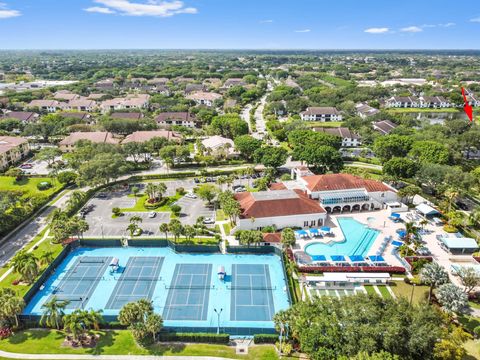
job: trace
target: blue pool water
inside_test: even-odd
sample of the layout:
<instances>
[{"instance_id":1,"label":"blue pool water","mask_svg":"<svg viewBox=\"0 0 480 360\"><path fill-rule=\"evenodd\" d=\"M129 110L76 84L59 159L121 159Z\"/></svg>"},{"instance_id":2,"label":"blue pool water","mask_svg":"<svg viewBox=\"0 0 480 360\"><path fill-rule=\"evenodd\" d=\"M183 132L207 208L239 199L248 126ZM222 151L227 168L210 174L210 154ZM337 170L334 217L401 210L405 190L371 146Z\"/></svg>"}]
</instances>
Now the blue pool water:
<instances>
[{"instance_id":1,"label":"blue pool water","mask_svg":"<svg viewBox=\"0 0 480 360\"><path fill-rule=\"evenodd\" d=\"M355 255L366 256L379 233L379 231L370 228L352 218L346 217L339 217L337 219L343 234L345 241L340 243L336 242L332 242L328 244L318 243L318 242L310 244L305 247L305 252L311 256L325 255L329 259L330 256L335 255L351 256Z\"/></svg>"},{"instance_id":2,"label":"blue pool water","mask_svg":"<svg viewBox=\"0 0 480 360\"><path fill-rule=\"evenodd\" d=\"M77 308L94 309L101 309L105 318L116 316L125 303L147 297L153 301L154 310L163 316L164 326L187 331L202 331L217 330L217 315L214 309L220 312L220 328L225 329L236 329L238 334L248 335L254 329L273 329L274 324L272 320L275 313L289 307L289 298L281 259L276 255L194 254L176 253L167 247L145 248L130 247L126 248L78 248L71 251L25 308L24 315L42 315L42 305L54 294L61 299L68 299L70 303L65 312L68 313ZM113 257L119 258L120 271L112 274L109 265ZM219 266L224 266L226 274L225 281L219 279L217 273ZM242 329L249 329L242 333Z\"/></svg>"}]
</instances>

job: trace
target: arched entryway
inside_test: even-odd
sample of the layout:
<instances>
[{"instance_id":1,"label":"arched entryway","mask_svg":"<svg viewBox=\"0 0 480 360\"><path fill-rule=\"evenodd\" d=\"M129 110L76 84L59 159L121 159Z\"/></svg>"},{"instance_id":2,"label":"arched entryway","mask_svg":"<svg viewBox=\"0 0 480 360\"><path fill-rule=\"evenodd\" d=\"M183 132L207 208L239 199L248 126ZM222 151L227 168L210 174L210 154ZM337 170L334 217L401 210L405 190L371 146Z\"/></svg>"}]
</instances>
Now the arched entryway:
<instances>
[{"instance_id":1,"label":"arched entryway","mask_svg":"<svg viewBox=\"0 0 480 360\"><path fill-rule=\"evenodd\" d=\"M328 213L331 213L332 211L331 207L325 207L325 211Z\"/></svg>"},{"instance_id":2,"label":"arched entryway","mask_svg":"<svg viewBox=\"0 0 480 360\"><path fill-rule=\"evenodd\" d=\"M360 206L359 204L355 204L354 206L353 204L352 211L360 211Z\"/></svg>"},{"instance_id":3,"label":"arched entryway","mask_svg":"<svg viewBox=\"0 0 480 360\"><path fill-rule=\"evenodd\" d=\"M339 206L335 206L334 208L333 206L333 211L331 212L341 212L341 207Z\"/></svg>"},{"instance_id":4,"label":"arched entryway","mask_svg":"<svg viewBox=\"0 0 480 360\"><path fill-rule=\"evenodd\" d=\"M368 211L370 206L369 204L363 204L362 206L362 210L364 210Z\"/></svg>"},{"instance_id":5,"label":"arched entryway","mask_svg":"<svg viewBox=\"0 0 480 360\"><path fill-rule=\"evenodd\" d=\"M351 212L351 206L349 205L345 205L344 207L343 205L342 212Z\"/></svg>"}]
</instances>

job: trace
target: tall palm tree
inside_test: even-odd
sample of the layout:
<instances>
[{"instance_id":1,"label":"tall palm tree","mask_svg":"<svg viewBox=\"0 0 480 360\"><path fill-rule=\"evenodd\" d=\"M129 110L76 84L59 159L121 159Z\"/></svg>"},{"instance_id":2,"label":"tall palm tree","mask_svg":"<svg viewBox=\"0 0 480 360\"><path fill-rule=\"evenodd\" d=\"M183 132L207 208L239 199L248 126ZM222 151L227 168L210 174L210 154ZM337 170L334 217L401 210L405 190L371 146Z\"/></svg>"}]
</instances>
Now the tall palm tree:
<instances>
[{"instance_id":1,"label":"tall palm tree","mask_svg":"<svg viewBox=\"0 0 480 360\"><path fill-rule=\"evenodd\" d=\"M66 300L60 300L54 295L51 299L42 305L43 313L40 320L40 324L45 325L50 328L60 329L62 325L62 319L64 315L64 310L70 301Z\"/></svg>"},{"instance_id":2,"label":"tall palm tree","mask_svg":"<svg viewBox=\"0 0 480 360\"><path fill-rule=\"evenodd\" d=\"M18 328L19 324L18 315L22 312L25 305L25 302L23 298L16 296L12 296L14 297L8 297L4 303L2 305L2 311L6 316L8 318L13 318L15 322L16 327Z\"/></svg>"},{"instance_id":3,"label":"tall palm tree","mask_svg":"<svg viewBox=\"0 0 480 360\"><path fill-rule=\"evenodd\" d=\"M470 214L468 219L469 223L473 226L479 226L480 224L480 207L476 207Z\"/></svg>"},{"instance_id":4,"label":"tall palm tree","mask_svg":"<svg viewBox=\"0 0 480 360\"><path fill-rule=\"evenodd\" d=\"M67 206L70 208L75 208L82 202L85 197L85 194L82 192L78 190L76 190L71 193L69 198L67 202Z\"/></svg>"},{"instance_id":5,"label":"tall palm tree","mask_svg":"<svg viewBox=\"0 0 480 360\"><path fill-rule=\"evenodd\" d=\"M90 312L89 310L88 315L89 321L94 330L98 331L100 329L100 325L103 321L102 310L96 310L90 309Z\"/></svg>"},{"instance_id":6,"label":"tall palm tree","mask_svg":"<svg viewBox=\"0 0 480 360\"><path fill-rule=\"evenodd\" d=\"M63 327L66 332L71 334L74 340L79 340L81 336L85 331L85 326L84 319L83 315L78 311L80 310L76 310L70 314L64 315L62 320L63 322Z\"/></svg>"},{"instance_id":7,"label":"tall palm tree","mask_svg":"<svg viewBox=\"0 0 480 360\"><path fill-rule=\"evenodd\" d=\"M447 202L447 211L450 212L454 201L458 195L460 193L451 187L444 192L444 197L446 198Z\"/></svg>"},{"instance_id":8,"label":"tall palm tree","mask_svg":"<svg viewBox=\"0 0 480 360\"><path fill-rule=\"evenodd\" d=\"M167 190L167 187L165 183L162 182L157 185L157 194L160 199L161 199Z\"/></svg>"},{"instance_id":9,"label":"tall palm tree","mask_svg":"<svg viewBox=\"0 0 480 360\"><path fill-rule=\"evenodd\" d=\"M138 228L138 225L134 224L136 223L131 223L127 226L126 230L129 231L131 237L133 237L133 236L135 232Z\"/></svg>"},{"instance_id":10,"label":"tall palm tree","mask_svg":"<svg viewBox=\"0 0 480 360\"><path fill-rule=\"evenodd\" d=\"M12 264L14 271L22 276L22 279L29 283L32 283L38 274L39 269L38 268L37 258L33 253L29 253L24 250L20 250L12 259Z\"/></svg>"},{"instance_id":11,"label":"tall palm tree","mask_svg":"<svg viewBox=\"0 0 480 360\"><path fill-rule=\"evenodd\" d=\"M409 222L405 224L406 233L405 238L405 243L407 244L411 244L418 237L419 229L416 225L415 222Z\"/></svg>"},{"instance_id":12,"label":"tall palm tree","mask_svg":"<svg viewBox=\"0 0 480 360\"><path fill-rule=\"evenodd\" d=\"M432 262L424 266L420 272L420 277L422 281L430 287L428 300L430 303L432 292L433 294L433 289L439 286L448 282L449 281L448 274L444 268L436 262Z\"/></svg>"},{"instance_id":13,"label":"tall palm tree","mask_svg":"<svg viewBox=\"0 0 480 360\"><path fill-rule=\"evenodd\" d=\"M47 250L40 255L39 260L40 264L43 265L47 265L51 263L54 259L54 253L51 251Z\"/></svg>"},{"instance_id":14,"label":"tall palm tree","mask_svg":"<svg viewBox=\"0 0 480 360\"><path fill-rule=\"evenodd\" d=\"M159 226L159 230L165 234L165 238L168 239L168 232L170 231L169 226L167 223L163 223Z\"/></svg>"}]
</instances>

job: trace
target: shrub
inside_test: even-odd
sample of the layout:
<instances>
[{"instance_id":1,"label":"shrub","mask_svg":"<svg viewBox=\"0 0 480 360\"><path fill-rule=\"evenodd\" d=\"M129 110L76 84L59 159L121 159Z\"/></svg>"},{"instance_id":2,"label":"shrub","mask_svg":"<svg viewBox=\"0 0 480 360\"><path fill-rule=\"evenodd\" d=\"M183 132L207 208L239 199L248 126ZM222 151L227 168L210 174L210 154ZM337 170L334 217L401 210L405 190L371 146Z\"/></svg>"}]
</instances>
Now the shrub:
<instances>
[{"instance_id":1,"label":"shrub","mask_svg":"<svg viewBox=\"0 0 480 360\"><path fill-rule=\"evenodd\" d=\"M120 216L122 213L121 209L118 207L113 207L112 210L113 215L118 216Z\"/></svg>"},{"instance_id":2,"label":"shrub","mask_svg":"<svg viewBox=\"0 0 480 360\"><path fill-rule=\"evenodd\" d=\"M181 206L180 206L176 204L172 205L171 204L170 208L174 214L178 216L180 214L181 210Z\"/></svg>"},{"instance_id":3,"label":"shrub","mask_svg":"<svg viewBox=\"0 0 480 360\"><path fill-rule=\"evenodd\" d=\"M257 344L275 344L279 339L279 335L277 334L258 334L254 335L254 343Z\"/></svg>"},{"instance_id":4,"label":"shrub","mask_svg":"<svg viewBox=\"0 0 480 360\"><path fill-rule=\"evenodd\" d=\"M78 176L75 172L71 171L63 171L65 172L60 172L57 177L58 181L63 184L71 184L75 182Z\"/></svg>"},{"instance_id":5,"label":"shrub","mask_svg":"<svg viewBox=\"0 0 480 360\"><path fill-rule=\"evenodd\" d=\"M0 340L6 339L12 335L12 331L11 328L7 327L4 327L0 328Z\"/></svg>"},{"instance_id":6,"label":"shrub","mask_svg":"<svg viewBox=\"0 0 480 360\"><path fill-rule=\"evenodd\" d=\"M458 229L454 226L447 224L445 226L444 224L443 230L448 233L454 233L458 231Z\"/></svg>"},{"instance_id":7,"label":"shrub","mask_svg":"<svg viewBox=\"0 0 480 360\"><path fill-rule=\"evenodd\" d=\"M158 337L159 341L163 341L166 342L170 341L187 342L206 343L219 344L229 344L230 334L200 333L185 333L165 332L161 332Z\"/></svg>"},{"instance_id":8,"label":"shrub","mask_svg":"<svg viewBox=\"0 0 480 360\"><path fill-rule=\"evenodd\" d=\"M280 349L283 355L287 355L288 356L293 352L293 348L291 344L286 342L282 343L281 349L280 348L280 344L278 341L275 345L277 349Z\"/></svg>"},{"instance_id":9,"label":"shrub","mask_svg":"<svg viewBox=\"0 0 480 360\"><path fill-rule=\"evenodd\" d=\"M150 202L150 199L145 200L144 205L145 208L148 209L155 209L159 207L164 205L168 200L168 198L163 198L158 201L154 202Z\"/></svg>"},{"instance_id":10,"label":"shrub","mask_svg":"<svg viewBox=\"0 0 480 360\"><path fill-rule=\"evenodd\" d=\"M476 337L479 337L480 335L480 326L476 326L478 327L475 327L473 331Z\"/></svg>"},{"instance_id":11,"label":"shrub","mask_svg":"<svg viewBox=\"0 0 480 360\"><path fill-rule=\"evenodd\" d=\"M37 189L41 191L46 190L52 187L52 184L50 182L46 181L42 182L41 182L37 184Z\"/></svg>"},{"instance_id":12,"label":"shrub","mask_svg":"<svg viewBox=\"0 0 480 360\"><path fill-rule=\"evenodd\" d=\"M182 187L180 187L176 189L176 193L179 195L184 195L186 193L184 188Z\"/></svg>"}]
</instances>

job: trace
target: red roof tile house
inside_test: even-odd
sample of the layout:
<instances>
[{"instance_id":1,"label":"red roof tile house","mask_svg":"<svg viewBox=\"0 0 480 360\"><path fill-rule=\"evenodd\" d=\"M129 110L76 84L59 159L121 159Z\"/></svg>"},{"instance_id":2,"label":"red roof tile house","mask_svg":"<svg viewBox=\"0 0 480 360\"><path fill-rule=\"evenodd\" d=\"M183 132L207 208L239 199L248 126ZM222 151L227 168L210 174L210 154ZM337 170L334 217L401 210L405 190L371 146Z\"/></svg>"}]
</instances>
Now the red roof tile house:
<instances>
[{"instance_id":1,"label":"red roof tile house","mask_svg":"<svg viewBox=\"0 0 480 360\"><path fill-rule=\"evenodd\" d=\"M238 229L243 230L251 230L260 229L269 226L274 226L278 229L282 229L288 227L311 227L323 225L327 215L325 210L317 200L310 199L303 191L297 190L279 190L275 191L263 191L251 193L247 192L235 194L235 198L239 203L241 210L238 222Z\"/></svg>"},{"instance_id":2,"label":"red roof tile house","mask_svg":"<svg viewBox=\"0 0 480 360\"><path fill-rule=\"evenodd\" d=\"M30 150L29 145L27 139L20 137L4 136L0 136L0 170L6 170L10 166L21 160L23 158L28 154Z\"/></svg>"},{"instance_id":3,"label":"red roof tile house","mask_svg":"<svg viewBox=\"0 0 480 360\"><path fill-rule=\"evenodd\" d=\"M344 212L379 209L384 208L389 203L398 201L397 195L394 189L382 182L363 178L349 174L327 174L323 175L313 175L297 178L299 186L313 199L319 200L322 207L328 212Z\"/></svg>"},{"instance_id":4,"label":"red roof tile house","mask_svg":"<svg viewBox=\"0 0 480 360\"><path fill-rule=\"evenodd\" d=\"M99 132L74 132L61 141L59 143L59 147L61 151L68 152L73 151L76 143L81 140L87 140L93 143L99 143L118 144L118 140L114 138L110 132L103 132L97 131Z\"/></svg>"}]
</instances>

